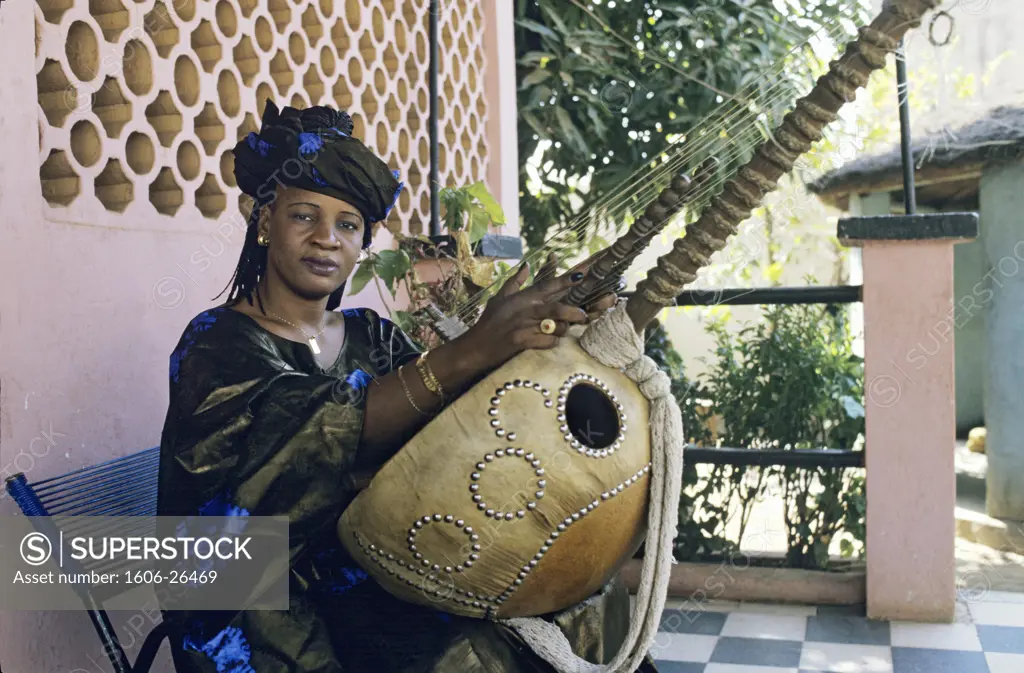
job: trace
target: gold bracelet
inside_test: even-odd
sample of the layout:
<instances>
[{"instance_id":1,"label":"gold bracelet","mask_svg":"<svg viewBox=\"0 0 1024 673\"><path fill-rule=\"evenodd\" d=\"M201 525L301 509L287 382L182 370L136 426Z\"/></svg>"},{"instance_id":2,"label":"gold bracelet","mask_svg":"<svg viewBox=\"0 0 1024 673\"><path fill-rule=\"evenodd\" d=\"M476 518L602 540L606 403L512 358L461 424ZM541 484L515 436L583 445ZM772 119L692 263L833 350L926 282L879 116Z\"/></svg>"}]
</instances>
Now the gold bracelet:
<instances>
[{"instance_id":1,"label":"gold bracelet","mask_svg":"<svg viewBox=\"0 0 1024 673\"><path fill-rule=\"evenodd\" d=\"M424 416L430 416L425 412L416 404L403 375L402 366L397 369L398 376L408 400L415 410Z\"/></svg>"},{"instance_id":2,"label":"gold bracelet","mask_svg":"<svg viewBox=\"0 0 1024 673\"><path fill-rule=\"evenodd\" d=\"M416 361L416 367L426 388L431 392L438 395L443 399L445 395L440 383L430 369L426 359L428 351L421 354Z\"/></svg>"}]
</instances>

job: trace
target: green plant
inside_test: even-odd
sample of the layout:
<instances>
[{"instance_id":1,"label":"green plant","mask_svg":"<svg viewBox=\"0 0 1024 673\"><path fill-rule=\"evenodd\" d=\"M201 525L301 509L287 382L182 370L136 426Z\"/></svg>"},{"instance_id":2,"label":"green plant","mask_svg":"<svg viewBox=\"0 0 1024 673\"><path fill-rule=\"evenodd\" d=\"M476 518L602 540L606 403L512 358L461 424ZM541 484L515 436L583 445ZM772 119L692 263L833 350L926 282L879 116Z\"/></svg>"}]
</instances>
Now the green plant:
<instances>
[{"instance_id":1,"label":"green plant","mask_svg":"<svg viewBox=\"0 0 1024 673\"><path fill-rule=\"evenodd\" d=\"M469 243L476 243L486 235L491 226L505 224L506 220L500 205L490 193L483 182L479 181L464 187L458 188L444 188L439 191L439 199L443 209L442 222L445 228L453 234L464 231L468 233Z\"/></svg>"},{"instance_id":2,"label":"green plant","mask_svg":"<svg viewBox=\"0 0 1024 673\"><path fill-rule=\"evenodd\" d=\"M724 417L729 445L758 448L769 445L795 449L822 447L851 448L863 426L863 362L852 351L852 342L845 328L845 312L840 308L815 305L770 306L762 320L731 333L723 322L712 323L709 329L716 339L717 361L708 376L708 386L714 390L715 408Z\"/></svg>"},{"instance_id":3,"label":"green plant","mask_svg":"<svg viewBox=\"0 0 1024 673\"><path fill-rule=\"evenodd\" d=\"M439 189L443 230L455 244L455 251L425 235L406 235L399 232L394 235L398 243L396 249L373 251L359 264L352 278L351 294L359 292L371 281L387 290L393 301L403 287L409 298L409 310L394 310L391 314L399 326L422 343L429 343L435 338L427 327L428 319L418 311L431 303L448 316L454 314L457 309L490 285L497 270L506 268L505 264L482 261L474 257L474 247L491 229L506 224L503 209L481 181L464 186ZM417 273L418 263L429 260L436 262L440 266L439 280L425 281Z\"/></svg>"},{"instance_id":4,"label":"green plant","mask_svg":"<svg viewBox=\"0 0 1024 673\"><path fill-rule=\"evenodd\" d=\"M833 306L770 306L761 321L731 331L723 321L708 327L716 339L716 356L711 368L700 384L689 381L682 372L682 362L667 338L656 330L650 333L648 353L671 377L690 441L707 447L712 439L706 423L711 415L720 416L725 429L717 444L751 450L778 448L795 451L812 448L855 448L864 436L863 361L853 353L844 310ZM839 533L845 534L840 544L843 556L853 556L864 541L864 478L852 471L817 468L752 468L728 466L696 466L687 462L684 471L684 491L680 501L680 524L674 553L681 560L736 555L740 550L754 506L776 486L785 502L786 563L791 568L828 568L830 545ZM725 531L732 521L738 524L738 538L730 540Z\"/></svg>"},{"instance_id":5,"label":"green plant","mask_svg":"<svg viewBox=\"0 0 1024 673\"><path fill-rule=\"evenodd\" d=\"M708 376L716 411L722 415L726 429L724 440L727 445L751 448L781 448L797 451L810 448L852 448L864 431L863 386L863 360L854 354L841 307L793 305L771 307L761 321L732 334L720 322L710 328L716 337L718 361ZM830 543L848 518L847 510L859 508L858 493L845 488L846 475L843 470L789 467L764 471L751 489L741 493L745 515L749 515L749 505L774 478L782 480L787 541L787 561L790 567L826 568Z\"/></svg>"}]
</instances>

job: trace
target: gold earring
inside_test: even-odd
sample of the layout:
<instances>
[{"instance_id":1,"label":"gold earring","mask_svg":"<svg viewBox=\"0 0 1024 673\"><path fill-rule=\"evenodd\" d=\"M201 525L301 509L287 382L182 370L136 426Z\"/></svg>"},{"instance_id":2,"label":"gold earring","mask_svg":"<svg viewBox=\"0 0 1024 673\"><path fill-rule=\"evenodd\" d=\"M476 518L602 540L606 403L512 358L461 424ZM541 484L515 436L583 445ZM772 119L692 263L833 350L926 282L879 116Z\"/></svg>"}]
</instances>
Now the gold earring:
<instances>
[{"instance_id":1,"label":"gold earring","mask_svg":"<svg viewBox=\"0 0 1024 673\"><path fill-rule=\"evenodd\" d=\"M269 237L264 233L260 233L257 238L257 243L261 246L267 246L269 243Z\"/></svg>"}]
</instances>

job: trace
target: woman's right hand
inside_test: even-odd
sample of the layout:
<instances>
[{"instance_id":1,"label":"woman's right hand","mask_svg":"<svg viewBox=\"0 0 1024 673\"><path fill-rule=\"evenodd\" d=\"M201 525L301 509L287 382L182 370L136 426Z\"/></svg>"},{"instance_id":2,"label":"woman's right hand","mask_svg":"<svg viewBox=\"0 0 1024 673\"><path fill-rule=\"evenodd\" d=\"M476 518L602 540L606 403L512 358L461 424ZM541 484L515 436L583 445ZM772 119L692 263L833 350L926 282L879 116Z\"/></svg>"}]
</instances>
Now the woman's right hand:
<instances>
[{"instance_id":1,"label":"woman's right hand","mask_svg":"<svg viewBox=\"0 0 1024 673\"><path fill-rule=\"evenodd\" d=\"M584 275L582 271L574 271L555 277L542 271L538 276L547 278L525 289L520 289L529 276L529 268L525 263L502 287L488 303L481 317L467 332L452 342L458 342L465 356L474 362L479 370L488 371L501 365L522 351L532 349L549 349L556 346L560 337L565 335L571 324L582 324L588 322L588 315L583 309L559 302ZM541 322L548 317L556 322L555 332L547 335L541 331ZM546 267L552 266L550 258Z\"/></svg>"}]
</instances>

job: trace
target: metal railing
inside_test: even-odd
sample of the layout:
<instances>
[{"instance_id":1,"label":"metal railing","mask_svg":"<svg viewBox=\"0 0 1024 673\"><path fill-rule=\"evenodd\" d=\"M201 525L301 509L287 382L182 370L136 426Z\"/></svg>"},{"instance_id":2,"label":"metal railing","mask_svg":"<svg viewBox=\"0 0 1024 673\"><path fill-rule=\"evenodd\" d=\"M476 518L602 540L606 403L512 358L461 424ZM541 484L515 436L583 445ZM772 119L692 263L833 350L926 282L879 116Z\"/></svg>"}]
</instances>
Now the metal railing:
<instances>
[{"instance_id":1,"label":"metal railing","mask_svg":"<svg viewBox=\"0 0 1024 673\"><path fill-rule=\"evenodd\" d=\"M763 288L729 288L686 290L676 298L675 307L698 306L743 305L853 304L862 302L862 286L856 285L838 286L777 287ZM845 449L765 449L718 447L702 447L686 445L686 459L689 463L757 467L817 467L841 469L865 467L864 452ZM629 296L632 292L622 292L620 296Z\"/></svg>"}]
</instances>

